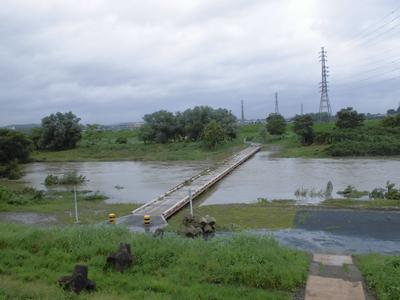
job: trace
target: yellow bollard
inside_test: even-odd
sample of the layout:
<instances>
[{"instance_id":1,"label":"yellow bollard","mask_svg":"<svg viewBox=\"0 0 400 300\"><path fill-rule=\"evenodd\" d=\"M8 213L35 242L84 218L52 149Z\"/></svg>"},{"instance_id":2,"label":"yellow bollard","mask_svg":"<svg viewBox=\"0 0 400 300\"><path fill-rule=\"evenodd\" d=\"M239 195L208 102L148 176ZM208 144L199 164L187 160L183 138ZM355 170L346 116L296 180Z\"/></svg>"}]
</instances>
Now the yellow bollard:
<instances>
[{"instance_id":1,"label":"yellow bollard","mask_svg":"<svg viewBox=\"0 0 400 300\"><path fill-rule=\"evenodd\" d=\"M108 216L108 222L111 224L115 224L116 218L116 214L114 213L110 213Z\"/></svg>"},{"instance_id":2,"label":"yellow bollard","mask_svg":"<svg viewBox=\"0 0 400 300\"><path fill-rule=\"evenodd\" d=\"M150 215L144 215L144 225L150 225L151 221L151 219Z\"/></svg>"}]
</instances>

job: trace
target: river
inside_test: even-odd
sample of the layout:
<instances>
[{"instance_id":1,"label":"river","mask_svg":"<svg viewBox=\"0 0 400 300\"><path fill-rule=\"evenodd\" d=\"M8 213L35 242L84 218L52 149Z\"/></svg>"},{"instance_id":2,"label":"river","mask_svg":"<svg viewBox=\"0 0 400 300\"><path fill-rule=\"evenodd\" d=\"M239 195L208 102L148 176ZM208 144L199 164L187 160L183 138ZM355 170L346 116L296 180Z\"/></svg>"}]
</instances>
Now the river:
<instances>
[{"instance_id":1,"label":"river","mask_svg":"<svg viewBox=\"0 0 400 300\"><path fill-rule=\"evenodd\" d=\"M300 188L317 191L325 189L328 181L333 182L333 197L339 197L336 192L343 189L348 185L352 185L361 190L371 190L376 187L384 187L388 180L400 184L400 159L313 159L291 158L273 158L269 152L259 152L255 156L238 168L209 191L202 199L202 205L230 203L246 203L255 202L258 198L277 199L296 199L294 192ZM208 166L207 162L133 162L78 162L33 163L26 166L26 175L21 179L21 183L40 189L45 189L43 182L48 174L60 175L66 172L75 171L87 177L89 181L79 189L97 191L109 197L108 202L135 203L144 203L149 201ZM317 203L321 201L321 197L305 197L297 200L301 203Z\"/></svg>"}]
</instances>

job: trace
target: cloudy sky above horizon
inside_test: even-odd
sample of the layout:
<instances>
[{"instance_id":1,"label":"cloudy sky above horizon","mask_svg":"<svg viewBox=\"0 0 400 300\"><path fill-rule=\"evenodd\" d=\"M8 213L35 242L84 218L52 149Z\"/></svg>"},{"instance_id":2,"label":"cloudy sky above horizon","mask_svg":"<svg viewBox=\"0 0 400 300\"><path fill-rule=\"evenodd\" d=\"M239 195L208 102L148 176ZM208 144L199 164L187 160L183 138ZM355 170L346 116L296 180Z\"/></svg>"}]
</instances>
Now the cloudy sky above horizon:
<instances>
[{"instance_id":1,"label":"cloudy sky above horizon","mask_svg":"<svg viewBox=\"0 0 400 300\"><path fill-rule=\"evenodd\" d=\"M239 117L241 99L245 100L245 114L247 118L263 118L274 109L274 93L279 92L280 113L288 117L300 112L301 102L305 112L317 112L319 105L319 85L321 69L318 56L322 45L328 52L330 98L333 112L345 106L352 106L362 112L381 113L398 106L400 99L400 9L398 0L234 0L167 0L132 1L82 0L0 0L2 8L0 12L0 125L28 123L39 123L41 118L53 112L70 110L83 119L83 123L98 123L107 124L131 121L140 121L143 115L161 109L177 111L198 105L229 108Z\"/></svg>"}]
</instances>

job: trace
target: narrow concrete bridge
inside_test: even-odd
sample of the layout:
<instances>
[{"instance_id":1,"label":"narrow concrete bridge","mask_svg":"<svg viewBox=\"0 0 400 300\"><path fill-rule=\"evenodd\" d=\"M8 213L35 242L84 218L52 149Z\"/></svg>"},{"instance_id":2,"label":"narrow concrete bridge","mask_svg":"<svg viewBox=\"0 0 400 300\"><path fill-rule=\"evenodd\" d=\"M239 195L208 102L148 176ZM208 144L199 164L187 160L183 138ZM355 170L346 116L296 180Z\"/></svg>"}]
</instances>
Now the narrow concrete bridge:
<instances>
[{"instance_id":1,"label":"narrow concrete bridge","mask_svg":"<svg viewBox=\"0 0 400 300\"><path fill-rule=\"evenodd\" d=\"M190 198L189 191L191 194L191 198L194 199L200 195L225 177L231 172L250 158L262 148L258 145L250 145L250 146L219 163L215 167L206 169L192 177L177 185L155 199L134 210L131 215L117 219L117 223L128 225L132 231L144 231L143 220L145 215L151 215L151 225L152 229L167 226L166 220L185 206L190 202Z\"/></svg>"}]
</instances>

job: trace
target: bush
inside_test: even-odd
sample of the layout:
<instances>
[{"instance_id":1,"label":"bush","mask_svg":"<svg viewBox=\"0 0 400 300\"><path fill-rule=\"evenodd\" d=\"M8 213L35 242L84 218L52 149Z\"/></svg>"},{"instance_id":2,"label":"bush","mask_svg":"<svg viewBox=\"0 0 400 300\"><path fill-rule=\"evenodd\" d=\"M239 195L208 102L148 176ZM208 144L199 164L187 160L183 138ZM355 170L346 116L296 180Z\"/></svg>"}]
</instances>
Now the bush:
<instances>
[{"instance_id":1,"label":"bush","mask_svg":"<svg viewBox=\"0 0 400 300\"><path fill-rule=\"evenodd\" d=\"M127 137L123 137L121 136L117 138L116 141L117 144L127 144L128 142L128 141Z\"/></svg>"},{"instance_id":2,"label":"bush","mask_svg":"<svg viewBox=\"0 0 400 300\"><path fill-rule=\"evenodd\" d=\"M267 122L266 128L268 132L272 135L281 135L285 132L286 126L286 122L283 116L282 115L273 113L268 116L266 120Z\"/></svg>"},{"instance_id":3,"label":"bush","mask_svg":"<svg viewBox=\"0 0 400 300\"><path fill-rule=\"evenodd\" d=\"M0 177L4 177L8 179L13 180L19 179L23 176L23 172L17 160L14 160L3 166L0 165Z\"/></svg>"},{"instance_id":4,"label":"bush","mask_svg":"<svg viewBox=\"0 0 400 300\"><path fill-rule=\"evenodd\" d=\"M17 194L9 189L3 186L0 186L0 203L5 203L13 205L19 205L26 204L28 201L21 196Z\"/></svg>"},{"instance_id":5,"label":"bush","mask_svg":"<svg viewBox=\"0 0 400 300\"><path fill-rule=\"evenodd\" d=\"M363 125L365 118L364 114L360 114L351 107L341 109L336 116L337 120L336 123L336 127L341 128L355 128L360 126Z\"/></svg>"},{"instance_id":6,"label":"bush","mask_svg":"<svg viewBox=\"0 0 400 300\"><path fill-rule=\"evenodd\" d=\"M77 185L85 183L87 180L85 176L79 175L75 172L69 172L60 177L50 174L45 178L45 182L44 182L46 186L57 185Z\"/></svg>"}]
</instances>

